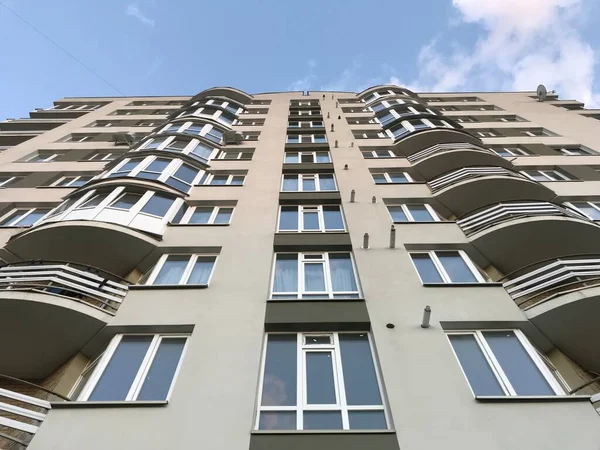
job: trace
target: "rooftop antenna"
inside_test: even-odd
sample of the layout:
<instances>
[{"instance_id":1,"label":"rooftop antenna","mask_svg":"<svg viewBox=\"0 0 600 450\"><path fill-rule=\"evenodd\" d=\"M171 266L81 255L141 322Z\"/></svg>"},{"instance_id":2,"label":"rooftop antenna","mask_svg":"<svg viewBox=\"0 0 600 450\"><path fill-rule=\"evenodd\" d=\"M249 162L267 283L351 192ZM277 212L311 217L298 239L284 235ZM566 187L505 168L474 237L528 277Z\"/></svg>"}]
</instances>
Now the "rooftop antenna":
<instances>
[{"instance_id":1,"label":"rooftop antenna","mask_svg":"<svg viewBox=\"0 0 600 450\"><path fill-rule=\"evenodd\" d=\"M537 98L539 102L542 102L546 100L547 96L547 91L546 87L542 84L540 84L537 89Z\"/></svg>"}]
</instances>

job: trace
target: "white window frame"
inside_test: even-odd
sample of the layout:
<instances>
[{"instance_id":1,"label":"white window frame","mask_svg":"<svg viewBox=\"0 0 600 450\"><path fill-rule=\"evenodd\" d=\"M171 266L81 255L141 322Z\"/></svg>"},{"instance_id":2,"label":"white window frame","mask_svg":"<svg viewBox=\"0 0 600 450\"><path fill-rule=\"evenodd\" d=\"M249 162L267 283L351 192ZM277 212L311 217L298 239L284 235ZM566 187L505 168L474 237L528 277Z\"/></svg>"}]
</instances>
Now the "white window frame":
<instances>
[{"instance_id":1,"label":"white window frame","mask_svg":"<svg viewBox=\"0 0 600 450\"><path fill-rule=\"evenodd\" d=\"M74 176L63 176L61 177L50 185L50 186L55 187L81 187L93 180L93 176L91 175L82 175L76 176L72 175ZM78 186L73 186L71 185L83 177L91 177L91 179L87 181L84 185ZM62 181L70 178L74 178L66 184L60 184Z\"/></svg>"},{"instance_id":2,"label":"white window frame","mask_svg":"<svg viewBox=\"0 0 600 450\"><path fill-rule=\"evenodd\" d=\"M565 202L565 205L577 211L589 219L593 221L597 221L600 220L600 219L594 218L593 218L573 204L572 202ZM575 200L575 202L581 203L585 203L596 210L600 213L600 202L594 202L583 200Z\"/></svg>"},{"instance_id":3,"label":"white window frame","mask_svg":"<svg viewBox=\"0 0 600 450\"><path fill-rule=\"evenodd\" d=\"M493 137L497 137L499 136L492 131L478 131L474 130L479 136L479 137L486 138Z\"/></svg>"},{"instance_id":4,"label":"white window frame","mask_svg":"<svg viewBox=\"0 0 600 450\"><path fill-rule=\"evenodd\" d=\"M144 357L128 393L124 401L135 401L143 386L145 379L152 364L163 339L180 338L186 338L177 367L173 375L169 389L166 396L165 401L168 401L171 395L183 362L189 341L190 334L164 334L142 333L128 333L124 334L116 334L98 359L89 363L88 365L95 365L91 376L81 391L77 399L79 401L87 401L112 358L121 341L124 336L154 336ZM70 393L76 392L78 385L82 380L84 375L87 371L85 369L84 372L80 377Z\"/></svg>"},{"instance_id":5,"label":"white window frame","mask_svg":"<svg viewBox=\"0 0 600 450\"><path fill-rule=\"evenodd\" d=\"M571 148L563 146L564 147L556 147L554 148L562 154L569 156L588 156L596 154L592 151L587 149L580 146L574 146ZM572 150L576 150L575 152Z\"/></svg>"},{"instance_id":6,"label":"white window frame","mask_svg":"<svg viewBox=\"0 0 600 450\"><path fill-rule=\"evenodd\" d=\"M17 223L21 221L31 214L40 209L48 209L45 215L32 224L26 226L35 226L46 218L54 208L35 207L31 208L22 208L16 207L11 210L7 213L1 216L0 217L0 223L18 211L25 211L21 216L16 217L5 225L0 225L0 227L23 227L23 225L17 225Z\"/></svg>"},{"instance_id":7,"label":"white window frame","mask_svg":"<svg viewBox=\"0 0 600 450\"><path fill-rule=\"evenodd\" d=\"M530 156L530 154L524 150L518 147L502 147L500 148L510 154L510 156L518 157L521 156ZM501 155L497 150L499 149L490 148L490 150L496 154L501 157L507 157L509 156Z\"/></svg>"},{"instance_id":8,"label":"white window frame","mask_svg":"<svg viewBox=\"0 0 600 450\"><path fill-rule=\"evenodd\" d=\"M399 172L377 172L372 173L372 177L374 175L384 175L385 179L386 179L386 183L377 183L377 181L373 178L374 183L377 184L403 184L414 183L414 179L406 172L402 171L397 171ZM392 181L390 176L389 173L399 173L403 174L406 178L407 179L407 183L397 183Z\"/></svg>"},{"instance_id":9,"label":"white window frame","mask_svg":"<svg viewBox=\"0 0 600 450\"><path fill-rule=\"evenodd\" d=\"M349 422L349 411L382 411L385 417L386 429L390 429L390 419L383 390L382 377L378 366L371 332L315 332L313 333L265 333L262 349L261 368L259 380L259 388L257 394L257 411L254 428L259 431L261 412L296 412L296 429L289 432L303 430L303 412L324 411L340 412L342 420L342 430L351 430ZM297 390L296 405L290 406L263 406L261 403L264 385L265 367L267 357L268 337L276 334L296 335L296 346L297 364L296 384ZM373 364L380 397L382 405L347 405L346 391L344 383L343 366L341 357L340 334L366 334L368 339L371 357ZM310 352L323 352L331 354L336 404L308 404L307 395L306 354ZM330 344L308 344L307 338L314 337L326 337L330 336Z\"/></svg>"},{"instance_id":10,"label":"white window frame","mask_svg":"<svg viewBox=\"0 0 600 450\"><path fill-rule=\"evenodd\" d=\"M238 186L243 186L246 180L246 174L234 174L212 173L207 173L202 185L212 185L211 183L215 176L220 176L227 175L228 177L225 184L216 184L212 186L231 186L229 185ZM239 177L243 177L242 184L232 184L233 177Z\"/></svg>"},{"instance_id":11,"label":"white window frame","mask_svg":"<svg viewBox=\"0 0 600 450\"><path fill-rule=\"evenodd\" d=\"M345 232L347 229L343 213L342 212L341 205L282 205L279 208L277 222L277 232L288 233L296 233L341 232ZM289 207L294 206L297 208L298 219L297 228L296 230L283 230L279 228L282 209L282 207ZM339 229L326 229L324 218L324 206L335 206L339 208L340 213L342 220L343 228ZM304 212L307 210L314 210L317 212L318 216L319 229L315 230L316 229L304 230Z\"/></svg>"},{"instance_id":12,"label":"white window frame","mask_svg":"<svg viewBox=\"0 0 600 450\"><path fill-rule=\"evenodd\" d=\"M44 163L53 161L56 158L60 156L64 155L64 153L48 153L47 156L43 153L35 153L35 154L26 159L25 162L40 163ZM34 159L39 157L43 158L36 161L33 161Z\"/></svg>"},{"instance_id":13,"label":"white window frame","mask_svg":"<svg viewBox=\"0 0 600 450\"><path fill-rule=\"evenodd\" d=\"M450 331L446 332L447 339L454 355L472 393L475 398L484 396L477 396L474 392L460 361L449 338L452 335L465 335L474 336L476 342L498 383L506 396L518 396L511 384L502 367L484 337L484 332L490 332L509 331L513 332L517 339L556 395L567 395L559 382L549 369L532 345L520 329L483 329L481 330Z\"/></svg>"},{"instance_id":14,"label":"white window frame","mask_svg":"<svg viewBox=\"0 0 600 450\"><path fill-rule=\"evenodd\" d=\"M286 137L286 143L296 144L319 143L326 143L328 142L327 135L323 132L324 133L312 134L297 134L289 135L289 133ZM316 142L315 140L315 136L322 136L326 139L322 142ZM290 142L290 136L297 136L298 138L298 142ZM309 140L304 140L307 139Z\"/></svg>"},{"instance_id":15,"label":"white window frame","mask_svg":"<svg viewBox=\"0 0 600 450\"><path fill-rule=\"evenodd\" d=\"M323 299L342 300L355 298L359 299L363 297L362 291L358 276L357 267L352 252L348 251L332 251L328 252L276 252L274 256L270 287L271 293L271 299L275 299L294 296L299 300L318 300ZM357 291L333 291L331 272L329 257L330 254L346 254L350 255L354 278L357 287ZM293 254L297 255L297 263L298 283L296 291L284 292L273 292L275 280L277 254ZM305 264L322 264L324 273L325 291L305 291ZM342 297L345 295L356 295L356 297Z\"/></svg>"},{"instance_id":16,"label":"white window frame","mask_svg":"<svg viewBox=\"0 0 600 450\"><path fill-rule=\"evenodd\" d=\"M243 150L238 151L228 150L220 150L217 159L222 160L226 160L230 161L239 160L248 161L252 159L253 155L253 151ZM238 155L234 158L226 158L225 155L232 155L233 153Z\"/></svg>"},{"instance_id":17,"label":"white window frame","mask_svg":"<svg viewBox=\"0 0 600 450\"><path fill-rule=\"evenodd\" d=\"M298 120L294 120L289 122L288 123L288 128L300 129L313 128L325 128L325 124L324 124L323 120L308 121ZM290 124L295 123L299 124L297 126L293 126Z\"/></svg>"},{"instance_id":18,"label":"white window frame","mask_svg":"<svg viewBox=\"0 0 600 450\"><path fill-rule=\"evenodd\" d=\"M117 156L118 155L111 153L107 153L98 152L94 153L84 160L85 161L110 161L114 160Z\"/></svg>"},{"instance_id":19,"label":"white window frame","mask_svg":"<svg viewBox=\"0 0 600 450\"><path fill-rule=\"evenodd\" d=\"M9 184L18 179L22 177L12 176L7 177L7 179L3 181L1 181L2 178L5 178L2 176L0 176L0 188L6 188Z\"/></svg>"},{"instance_id":20,"label":"white window frame","mask_svg":"<svg viewBox=\"0 0 600 450\"><path fill-rule=\"evenodd\" d=\"M381 158L395 158L398 156L395 154L390 150L373 150L371 151L362 151L363 157L366 158L376 158L374 159ZM386 153L390 156L381 156L377 154L379 152L388 152Z\"/></svg>"},{"instance_id":21,"label":"white window frame","mask_svg":"<svg viewBox=\"0 0 600 450\"><path fill-rule=\"evenodd\" d=\"M560 171L556 169L527 169L519 172L531 180L540 182L541 181L537 180L531 175L527 172L536 172L540 175L546 178L547 180L541 182L563 181L572 181L572 179L568 177ZM553 178L548 174L553 173L558 179Z\"/></svg>"},{"instance_id":22,"label":"white window frame","mask_svg":"<svg viewBox=\"0 0 600 450\"><path fill-rule=\"evenodd\" d=\"M425 254L429 256L442 280L441 284L477 284L489 282L482 274L477 267L463 250L433 250L429 251L409 251L409 256L415 270L422 284L434 284L432 283L423 281L420 273L412 257L415 254ZM439 259L436 253L456 253L456 251L465 263L467 267L476 279L476 282L453 282Z\"/></svg>"},{"instance_id":23,"label":"white window frame","mask_svg":"<svg viewBox=\"0 0 600 450\"><path fill-rule=\"evenodd\" d=\"M188 207L186 211L179 222L174 225L201 225L223 225L230 224L235 210L235 205L228 206L224 205L218 206L214 206L211 214L207 223L189 223L189 221L198 207L203 208L212 207L209 205L206 206L202 205ZM221 208L228 209L232 209L231 215L229 221L230 222L215 224L214 222Z\"/></svg>"},{"instance_id":24,"label":"white window frame","mask_svg":"<svg viewBox=\"0 0 600 450\"><path fill-rule=\"evenodd\" d=\"M407 218L409 223L410 222L428 223L435 222L441 222L443 221L430 204L424 203L411 203L407 204L390 204L386 205L388 212L394 223L407 223L405 222L395 222L391 212L389 209L391 207L401 207L403 212ZM410 211L410 206L424 206L433 219L432 221L425 221L427 222L420 221L416 221Z\"/></svg>"},{"instance_id":25,"label":"white window frame","mask_svg":"<svg viewBox=\"0 0 600 450\"><path fill-rule=\"evenodd\" d=\"M280 188L282 192L337 192L339 189L337 183L336 178L334 174L323 174L326 175L331 175L332 177L335 189L331 190L321 190L320 174L316 173L314 174L283 174ZM292 176L297 175L298 185L298 190L294 191L284 191L284 180L286 176ZM306 179L311 179L311 178L315 180L315 190L303 191L303 181Z\"/></svg>"},{"instance_id":26,"label":"white window frame","mask_svg":"<svg viewBox=\"0 0 600 450\"><path fill-rule=\"evenodd\" d=\"M214 273L218 258L218 254L200 254L178 253L168 253L161 256L154 267L152 268L148 277L144 283L144 285L154 285L154 282L158 276L164 264L169 256L187 256L189 259L185 269L182 274L178 284L161 284L156 286L208 286ZM204 284L188 284L186 283L189 279L198 258L199 257L214 257L214 261L212 269L207 282Z\"/></svg>"},{"instance_id":27,"label":"white window frame","mask_svg":"<svg viewBox=\"0 0 600 450\"><path fill-rule=\"evenodd\" d=\"M308 155L312 156L312 160L308 163L322 164L327 163L331 163L332 161L330 152L326 150L321 151L309 151L289 152L285 152L284 157L284 164L299 164L306 163L301 160L303 155L304 156ZM317 162L317 153L325 153L328 155L329 161L325 162ZM292 154L298 156L298 163L288 162L285 160L287 156Z\"/></svg>"}]
</instances>

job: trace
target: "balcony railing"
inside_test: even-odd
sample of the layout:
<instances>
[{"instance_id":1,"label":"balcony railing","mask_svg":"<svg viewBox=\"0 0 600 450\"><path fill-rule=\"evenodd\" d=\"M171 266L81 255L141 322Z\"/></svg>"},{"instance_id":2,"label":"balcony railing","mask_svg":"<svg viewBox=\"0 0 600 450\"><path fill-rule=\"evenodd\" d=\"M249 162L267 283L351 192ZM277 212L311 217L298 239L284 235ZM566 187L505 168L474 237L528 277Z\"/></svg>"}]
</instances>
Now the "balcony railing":
<instances>
[{"instance_id":1,"label":"balcony railing","mask_svg":"<svg viewBox=\"0 0 600 450\"><path fill-rule=\"evenodd\" d=\"M544 265L523 275L517 277L503 283L504 287L518 306L525 308L549 300L560 295L594 286L600 285L600 255L587 255L587 256L563 258L550 260ZM517 272L522 272L528 268L522 268Z\"/></svg>"},{"instance_id":2,"label":"balcony railing","mask_svg":"<svg viewBox=\"0 0 600 450\"><path fill-rule=\"evenodd\" d=\"M128 292L128 283L117 276L99 269L67 262L49 261L26 261L0 267L0 291L31 291L59 295L101 310L109 314L114 315Z\"/></svg>"},{"instance_id":3,"label":"balcony railing","mask_svg":"<svg viewBox=\"0 0 600 450\"><path fill-rule=\"evenodd\" d=\"M548 202L507 202L484 208L476 212L468 214L465 218L456 221L466 235L470 236L489 228L507 222L523 218L541 216L555 216L570 217L581 220L590 221L586 217L568 208Z\"/></svg>"},{"instance_id":4,"label":"balcony railing","mask_svg":"<svg viewBox=\"0 0 600 450\"><path fill-rule=\"evenodd\" d=\"M436 178L429 183L432 192L436 192L454 184L467 180L491 176L499 176L524 180L531 181L525 176L501 167L469 167L456 170Z\"/></svg>"},{"instance_id":5,"label":"balcony railing","mask_svg":"<svg viewBox=\"0 0 600 450\"><path fill-rule=\"evenodd\" d=\"M408 161L414 164L419 162L422 160L435 155L445 153L452 150L475 150L487 153L491 155L498 156L497 154L488 149L469 143L447 143L445 144L436 144L407 157Z\"/></svg>"}]
</instances>

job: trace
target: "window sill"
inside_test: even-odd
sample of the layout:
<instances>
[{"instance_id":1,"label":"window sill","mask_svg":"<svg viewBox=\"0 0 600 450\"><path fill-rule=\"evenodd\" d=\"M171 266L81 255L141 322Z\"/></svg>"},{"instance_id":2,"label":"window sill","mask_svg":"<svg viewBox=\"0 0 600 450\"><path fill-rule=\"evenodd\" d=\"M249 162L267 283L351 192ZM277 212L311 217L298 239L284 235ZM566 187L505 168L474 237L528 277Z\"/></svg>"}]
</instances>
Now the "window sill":
<instances>
[{"instance_id":1,"label":"window sill","mask_svg":"<svg viewBox=\"0 0 600 450\"><path fill-rule=\"evenodd\" d=\"M263 435L270 435L293 434L396 434L396 429L374 430L366 429L364 430L354 429L352 430L252 430L250 434Z\"/></svg>"},{"instance_id":2,"label":"window sill","mask_svg":"<svg viewBox=\"0 0 600 450\"><path fill-rule=\"evenodd\" d=\"M91 408L101 408L124 407L159 407L168 405L168 401L164 400L165 401L63 401L51 402L52 409Z\"/></svg>"},{"instance_id":3,"label":"window sill","mask_svg":"<svg viewBox=\"0 0 600 450\"><path fill-rule=\"evenodd\" d=\"M465 282L461 283L423 283L423 287L472 287L476 286L481 287L502 287L504 283L494 282L485 282L481 283L475 282Z\"/></svg>"},{"instance_id":4,"label":"window sill","mask_svg":"<svg viewBox=\"0 0 600 450\"><path fill-rule=\"evenodd\" d=\"M590 401L591 397L590 395L558 395L554 396L550 395L551 396L476 396L475 399L479 402L491 403L498 402L560 402L583 401Z\"/></svg>"},{"instance_id":5,"label":"window sill","mask_svg":"<svg viewBox=\"0 0 600 450\"><path fill-rule=\"evenodd\" d=\"M186 284L182 285L162 284L157 285L130 285L128 290L143 290L166 289L205 289L210 286L207 284L192 284L188 285Z\"/></svg>"}]
</instances>

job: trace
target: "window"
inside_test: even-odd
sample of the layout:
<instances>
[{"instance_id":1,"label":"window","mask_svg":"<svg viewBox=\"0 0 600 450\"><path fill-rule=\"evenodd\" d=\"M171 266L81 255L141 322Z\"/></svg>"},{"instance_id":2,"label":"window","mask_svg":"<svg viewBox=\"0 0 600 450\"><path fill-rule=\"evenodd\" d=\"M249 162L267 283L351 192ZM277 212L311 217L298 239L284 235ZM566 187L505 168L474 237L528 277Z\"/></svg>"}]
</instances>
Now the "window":
<instances>
[{"instance_id":1,"label":"window","mask_svg":"<svg viewBox=\"0 0 600 450\"><path fill-rule=\"evenodd\" d=\"M255 427L261 430L357 430L374 429L383 430L388 428L378 371L373 356L372 344L368 333L309 333L287 334L268 333L266 337L258 398L258 412Z\"/></svg>"},{"instance_id":2,"label":"window","mask_svg":"<svg viewBox=\"0 0 600 450\"><path fill-rule=\"evenodd\" d=\"M386 172L384 173L372 173L373 180L377 184L389 184L408 183L412 183L413 181L412 177L408 173L404 172Z\"/></svg>"},{"instance_id":3,"label":"window","mask_svg":"<svg viewBox=\"0 0 600 450\"><path fill-rule=\"evenodd\" d=\"M90 198L75 208L78 209L87 209L94 208L100 205L109 195L109 193L100 193L102 194L98 194L94 195Z\"/></svg>"},{"instance_id":4,"label":"window","mask_svg":"<svg viewBox=\"0 0 600 450\"><path fill-rule=\"evenodd\" d=\"M199 173L199 171L190 165L186 164L182 164L175 172L175 173L168 178L165 183L177 189L187 193L191 188Z\"/></svg>"},{"instance_id":5,"label":"window","mask_svg":"<svg viewBox=\"0 0 600 450\"><path fill-rule=\"evenodd\" d=\"M452 332L448 334L448 338L465 376L475 396L537 396L560 395L564 394L563 390L521 331L517 330L489 330L485 331Z\"/></svg>"},{"instance_id":6,"label":"window","mask_svg":"<svg viewBox=\"0 0 600 450\"><path fill-rule=\"evenodd\" d=\"M410 252L410 256L415 267L423 284L436 283L484 283L486 280L477 268L463 251L430 251L426 252Z\"/></svg>"},{"instance_id":7,"label":"window","mask_svg":"<svg viewBox=\"0 0 600 450\"><path fill-rule=\"evenodd\" d=\"M144 150L150 150L159 148L168 138L155 138L148 140L144 146L143 147Z\"/></svg>"},{"instance_id":8,"label":"window","mask_svg":"<svg viewBox=\"0 0 600 450\"><path fill-rule=\"evenodd\" d=\"M174 201L174 198L158 194L154 194L145 204L139 212L154 216L161 217L161 218L165 216L172 205Z\"/></svg>"},{"instance_id":9,"label":"window","mask_svg":"<svg viewBox=\"0 0 600 450\"><path fill-rule=\"evenodd\" d=\"M314 152L286 152L285 155L284 163L331 163L330 153L326 151L316 151Z\"/></svg>"},{"instance_id":10,"label":"window","mask_svg":"<svg viewBox=\"0 0 600 450\"><path fill-rule=\"evenodd\" d=\"M387 208L394 222L394 223L411 222L439 222L441 219L431 206L427 204L404 204L400 205L388 205Z\"/></svg>"},{"instance_id":11,"label":"window","mask_svg":"<svg viewBox=\"0 0 600 450\"><path fill-rule=\"evenodd\" d=\"M283 174L282 191L286 192L311 191L336 191L337 189L333 174Z\"/></svg>"},{"instance_id":12,"label":"window","mask_svg":"<svg viewBox=\"0 0 600 450\"><path fill-rule=\"evenodd\" d=\"M242 151L234 150L224 150L219 153L218 159L233 160L252 160L253 154L253 150L240 150Z\"/></svg>"},{"instance_id":13,"label":"window","mask_svg":"<svg viewBox=\"0 0 600 450\"><path fill-rule=\"evenodd\" d=\"M225 206L198 206L188 208L184 205L180 211L173 220L172 223L187 224L199 224L208 225L221 224L225 225L230 223L234 208Z\"/></svg>"},{"instance_id":14,"label":"window","mask_svg":"<svg viewBox=\"0 0 600 450\"><path fill-rule=\"evenodd\" d=\"M45 162L50 162L54 160L58 157L63 155L63 153L37 153L27 159L26 158L26 162L38 163Z\"/></svg>"},{"instance_id":15,"label":"window","mask_svg":"<svg viewBox=\"0 0 600 450\"><path fill-rule=\"evenodd\" d=\"M497 137L497 134L493 131L476 131L476 134L481 137Z\"/></svg>"},{"instance_id":16,"label":"window","mask_svg":"<svg viewBox=\"0 0 600 450\"><path fill-rule=\"evenodd\" d=\"M71 396L81 401L159 401L168 399L183 356L187 339L185 335L126 334L115 336L105 351L99 359L88 366L80 378Z\"/></svg>"},{"instance_id":17,"label":"window","mask_svg":"<svg viewBox=\"0 0 600 450\"><path fill-rule=\"evenodd\" d=\"M172 161L172 159L158 158L153 160L134 176L141 178L147 179L156 180L162 175L162 173Z\"/></svg>"},{"instance_id":18,"label":"window","mask_svg":"<svg viewBox=\"0 0 600 450\"><path fill-rule=\"evenodd\" d=\"M22 178L23 177L7 176L0 176L0 187L5 188L14 183Z\"/></svg>"},{"instance_id":19,"label":"window","mask_svg":"<svg viewBox=\"0 0 600 450\"><path fill-rule=\"evenodd\" d=\"M362 153L363 157L367 159L370 158L393 158L397 156L390 150L374 150L372 151L363 151Z\"/></svg>"},{"instance_id":20,"label":"window","mask_svg":"<svg viewBox=\"0 0 600 450\"><path fill-rule=\"evenodd\" d=\"M87 161L109 161L113 160L118 156L120 156L118 154L110 153L103 153L97 152L99 153L94 153L89 156L84 160Z\"/></svg>"},{"instance_id":21,"label":"window","mask_svg":"<svg viewBox=\"0 0 600 450\"><path fill-rule=\"evenodd\" d=\"M345 228L340 205L307 205L305 206L281 206L280 210L278 226L278 231L283 232L289 231L302 232L345 231Z\"/></svg>"},{"instance_id":22,"label":"window","mask_svg":"<svg viewBox=\"0 0 600 450\"><path fill-rule=\"evenodd\" d=\"M361 298L351 254L347 252L330 252L328 253L276 253L273 277L272 299L336 299Z\"/></svg>"},{"instance_id":23,"label":"window","mask_svg":"<svg viewBox=\"0 0 600 450\"><path fill-rule=\"evenodd\" d=\"M490 151L491 150L498 155L504 157L527 156L531 154L520 147L490 147Z\"/></svg>"},{"instance_id":24,"label":"window","mask_svg":"<svg viewBox=\"0 0 600 450\"><path fill-rule=\"evenodd\" d=\"M547 169L543 170L525 170L520 172L532 180L543 182L552 181L559 181L572 180L566 174L558 170L552 169Z\"/></svg>"},{"instance_id":25,"label":"window","mask_svg":"<svg viewBox=\"0 0 600 450\"><path fill-rule=\"evenodd\" d=\"M288 123L288 127L291 128L321 128L325 127L323 121L319 120L317 121L291 121Z\"/></svg>"},{"instance_id":26,"label":"window","mask_svg":"<svg viewBox=\"0 0 600 450\"><path fill-rule=\"evenodd\" d=\"M555 148L556 150L565 155L574 156L584 156L597 154L595 152L589 149L579 146L577 147L563 147Z\"/></svg>"},{"instance_id":27,"label":"window","mask_svg":"<svg viewBox=\"0 0 600 450\"><path fill-rule=\"evenodd\" d=\"M62 177L50 186L57 187L79 187L84 185L90 181L94 176L66 176Z\"/></svg>"},{"instance_id":28,"label":"window","mask_svg":"<svg viewBox=\"0 0 600 450\"><path fill-rule=\"evenodd\" d=\"M202 184L207 185L243 185L245 179L245 175L223 174L209 174L207 173Z\"/></svg>"},{"instance_id":29,"label":"window","mask_svg":"<svg viewBox=\"0 0 600 450\"><path fill-rule=\"evenodd\" d=\"M15 209L0 218L0 226L5 227L25 227L34 225L45 217L51 210L51 208L26 208L22 209Z\"/></svg>"},{"instance_id":30,"label":"window","mask_svg":"<svg viewBox=\"0 0 600 450\"><path fill-rule=\"evenodd\" d=\"M130 210L141 198L141 194L129 193L123 193L107 207L117 209L124 210Z\"/></svg>"},{"instance_id":31,"label":"window","mask_svg":"<svg viewBox=\"0 0 600 450\"><path fill-rule=\"evenodd\" d=\"M586 216L591 220L600 220L600 203L598 202L577 201L568 203L567 202L567 206L574 208L578 211Z\"/></svg>"},{"instance_id":32,"label":"window","mask_svg":"<svg viewBox=\"0 0 600 450\"><path fill-rule=\"evenodd\" d=\"M212 255L166 254L161 257L156 265L149 274L145 282L146 285L208 285L216 260L216 256Z\"/></svg>"},{"instance_id":33,"label":"window","mask_svg":"<svg viewBox=\"0 0 600 450\"><path fill-rule=\"evenodd\" d=\"M124 163L113 172L108 175L109 178L118 177L124 177L129 175L133 171L142 160L143 159L130 159Z\"/></svg>"},{"instance_id":34,"label":"window","mask_svg":"<svg viewBox=\"0 0 600 450\"><path fill-rule=\"evenodd\" d=\"M327 141L325 134L300 134L298 135L288 135L286 142L290 144L305 143L326 143Z\"/></svg>"}]
</instances>

